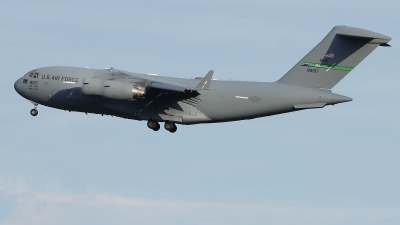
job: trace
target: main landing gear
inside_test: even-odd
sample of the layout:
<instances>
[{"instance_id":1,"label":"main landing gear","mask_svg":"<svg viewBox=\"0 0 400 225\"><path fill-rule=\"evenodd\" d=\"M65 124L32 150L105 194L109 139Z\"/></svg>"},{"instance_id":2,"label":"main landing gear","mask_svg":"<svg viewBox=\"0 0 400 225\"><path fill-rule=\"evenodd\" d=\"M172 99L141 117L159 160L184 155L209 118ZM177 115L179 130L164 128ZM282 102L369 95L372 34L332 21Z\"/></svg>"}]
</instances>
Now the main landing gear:
<instances>
[{"instance_id":1,"label":"main landing gear","mask_svg":"<svg viewBox=\"0 0 400 225\"><path fill-rule=\"evenodd\" d=\"M174 122L166 121L164 125L164 128L169 131L169 132L174 133L177 131L177 127ZM150 119L151 120L148 120L147 126L151 129L155 131L158 131L160 128L160 126L158 122L154 120Z\"/></svg>"},{"instance_id":2,"label":"main landing gear","mask_svg":"<svg viewBox=\"0 0 400 225\"><path fill-rule=\"evenodd\" d=\"M154 120L150 119L151 120L148 120L147 126L151 129L155 131L158 131L160 128L160 126L158 122Z\"/></svg>"},{"instance_id":3,"label":"main landing gear","mask_svg":"<svg viewBox=\"0 0 400 225\"><path fill-rule=\"evenodd\" d=\"M32 102L34 105L34 109L31 110L30 113L32 116L37 116L38 114L38 110L37 109L38 103Z\"/></svg>"},{"instance_id":4,"label":"main landing gear","mask_svg":"<svg viewBox=\"0 0 400 225\"><path fill-rule=\"evenodd\" d=\"M176 127L175 123L168 121L166 121L164 125L164 128L169 131L169 132L174 133L177 131L177 125Z\"/></svg>"}]
</instances>

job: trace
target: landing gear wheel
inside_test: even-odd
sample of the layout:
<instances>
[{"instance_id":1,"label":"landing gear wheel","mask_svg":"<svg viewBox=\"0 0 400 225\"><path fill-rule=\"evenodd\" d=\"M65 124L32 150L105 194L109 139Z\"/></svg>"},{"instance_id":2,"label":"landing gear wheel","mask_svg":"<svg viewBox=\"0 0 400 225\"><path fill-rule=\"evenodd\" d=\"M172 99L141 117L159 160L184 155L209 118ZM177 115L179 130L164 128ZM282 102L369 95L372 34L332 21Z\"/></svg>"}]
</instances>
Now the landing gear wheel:
<instances>
[{"instance_id":1,"label":"landing gear wheel","mask_svg":"<svg viewBox=\"0 0 400 225\"><path fill-rule=\"evenodd\" d=\"M174 133L177 131L177 126L175 125L174 129L169 132Z\"/></svg>"},{"instance_id":2,"label":"landing gear wheel","mask_svg":"<svg viewBox=\"0 0 400 225\"><path fill-rule=\"evenodd\" d=\"M33 116L37 116L38 114L38 110L36 109L32 109L30 112L31 115Z\"/></svg>"},{"instance_id":3,"label":"landing gear wheel","mask_svg":"<svg viewBox=\"0 0 400 225\"><path fill-rule=\"evenodd\" d=\"M173 129L174 127L174 123L167 121L166 121L164 125L164 128L169 131Z\"/></svg>"},{"instance_id":4,"label":"landing gear wheel","mask_svg":"<svg viewBox=\"0 0 400 225\"><path fill-rule=\"evenodd\" d=\"M152 130L157 131L160 129L160 126L158 122L156 122L156 128Z\"/></svg>"},{"instance_id":5,"label":"landing gear wheel","mask_svg":"<svg viewBox=\"0 0 400 225\"><path fill-rule=\"evenodd\" d=\"M172 133L176 132L177 131L177 127L176 127L175 123L168 121L166 123L165 121L164 128Z\"/></svg>"},{"instance_id":6,"label":"landing gear wheel","mask_svg":"<svg viewBox=\"0 0 400 225\"><path fill-rule=\"evenodd\" d=\"M29 100L33 105L34 103L34 109L31 110L30 113L32 116L37 116L38 114L38 110L37 109L38 103L34 102L30 100Z\"/></svg>"},{"instance_id":7,"label":"landing gear wheel","mask_svg":"<svg viewBox=\"0 0 400 225\"><path fill-rule=\"evenodd\" d=\"M147 124L147 126L151 129L155 131L158 131L160 128L160 126L158 122L154 120L149 120Z\"/></svg>"}]
</instances>

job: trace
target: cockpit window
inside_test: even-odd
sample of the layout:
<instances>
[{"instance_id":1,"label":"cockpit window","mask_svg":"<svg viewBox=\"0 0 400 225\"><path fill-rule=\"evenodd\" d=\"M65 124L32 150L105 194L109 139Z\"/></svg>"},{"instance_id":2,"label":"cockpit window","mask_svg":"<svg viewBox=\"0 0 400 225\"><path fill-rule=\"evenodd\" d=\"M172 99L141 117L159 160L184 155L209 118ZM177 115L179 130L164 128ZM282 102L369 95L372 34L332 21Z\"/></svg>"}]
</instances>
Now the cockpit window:
<instances>
[{"instance_id":1,"label":"cockpit window","mask_svg":"<svg viewBox=\"0 0 400 225\"><path fill-rule=\"evenodd\" d=\"M28 71L30 72L28 72L23 76L29 76L32 71Z\"/></svg>"},{"instance_id":2,"label":"cockpit window","mask_svg":"<svg viewBox=\"0 0 400 225\"><path fill-rule=\"evenodd\" d=\"M23 76L28 76L34 78L38 78L38 74L39 75L35 70L31 71L30 71Z\"/></svg>"}]
</instances>

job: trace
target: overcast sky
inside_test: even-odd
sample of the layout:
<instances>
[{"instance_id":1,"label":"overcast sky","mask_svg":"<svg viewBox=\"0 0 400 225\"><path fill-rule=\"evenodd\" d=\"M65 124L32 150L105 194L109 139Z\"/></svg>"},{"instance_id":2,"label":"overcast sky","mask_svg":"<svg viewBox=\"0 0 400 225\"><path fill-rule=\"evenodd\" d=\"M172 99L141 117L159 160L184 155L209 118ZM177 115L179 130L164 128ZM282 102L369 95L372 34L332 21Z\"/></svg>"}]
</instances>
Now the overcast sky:
<instances>
[{"instance_id":1,"label":"overcast sky","mask_svg":"<svg viewBox=\"0 0 400 225\"><path fill-rule=\"evenodd\" d=\"M359 0L312 1L204 0L122 1L56 1L37 0L33 1L0 1L1 120L0 124L0 225L108 224L179 225L293 224L306 225L337 225L400 224L400 74L398 69L400 50L400 1L382 0L374 4ZM352 102L324 108L237 122L186 126L180 125L174 135L161 129L158 133L148 129L145 122L59 110L40 106L37 118L30 116L31 103L17 94L13 87L14 82L28 71L39 67L60 65L97 68L113 67L128 71L189 78L204 75L211 69L215 69L214 78L224 80L276 81L316 45L336 24L363 28L392 37L391 48L378 48L336 86L333 92L354 98Z\"/></svg>"}]
</instances>

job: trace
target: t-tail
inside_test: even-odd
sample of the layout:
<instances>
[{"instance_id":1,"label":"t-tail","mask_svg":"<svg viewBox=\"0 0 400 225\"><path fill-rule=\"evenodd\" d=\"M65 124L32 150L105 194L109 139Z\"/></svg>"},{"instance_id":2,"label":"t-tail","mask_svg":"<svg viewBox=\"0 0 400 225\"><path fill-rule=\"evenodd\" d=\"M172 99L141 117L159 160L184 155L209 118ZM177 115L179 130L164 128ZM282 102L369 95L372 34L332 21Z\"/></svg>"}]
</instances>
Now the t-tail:
<instances>
[{"instance_id":1,"label":"t-tail","mask_svg":"<svg viewBox=\"0 0 400 225\"><path fill-rule=\"evenodd\" d=\"M335 26L332 30L323 40L277 82L281 83L308 87L326 89L331 89L352 70L378 46L391 46L387 44L391 39L390 37L363 29L356 28L345 26Z\"/></svg>"}]
</instances>

